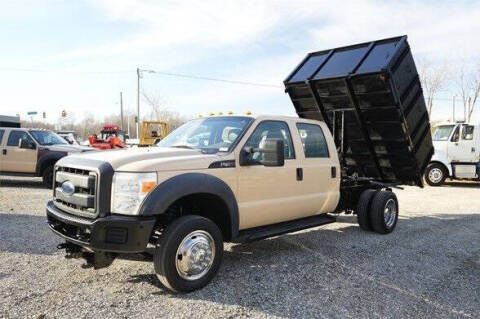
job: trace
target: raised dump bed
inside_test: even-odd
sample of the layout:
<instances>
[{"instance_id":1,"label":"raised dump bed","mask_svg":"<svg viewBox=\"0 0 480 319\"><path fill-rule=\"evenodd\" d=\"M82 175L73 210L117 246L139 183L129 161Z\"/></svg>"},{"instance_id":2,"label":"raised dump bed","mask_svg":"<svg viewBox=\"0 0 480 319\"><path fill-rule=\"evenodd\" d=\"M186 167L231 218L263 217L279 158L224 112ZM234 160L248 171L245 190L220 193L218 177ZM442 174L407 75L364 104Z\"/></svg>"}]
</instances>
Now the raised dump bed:
<instances>
[{"instance_id":1,"label":"raised dump bed","mask_svg":"<svg viewBox=\"0 0 480 319\"><path fill-rule=\"evenodd\" d=\"M433 153L433 149L428 115L418 75L406 36L400 36L376 41L311 53L300 63L284 82L286 89L300 117L325 121L335 138L345 174L350 176L357 174L361 177L368 177L384 182L423 185L422 174Z\"/></svg>"}]
</instances>

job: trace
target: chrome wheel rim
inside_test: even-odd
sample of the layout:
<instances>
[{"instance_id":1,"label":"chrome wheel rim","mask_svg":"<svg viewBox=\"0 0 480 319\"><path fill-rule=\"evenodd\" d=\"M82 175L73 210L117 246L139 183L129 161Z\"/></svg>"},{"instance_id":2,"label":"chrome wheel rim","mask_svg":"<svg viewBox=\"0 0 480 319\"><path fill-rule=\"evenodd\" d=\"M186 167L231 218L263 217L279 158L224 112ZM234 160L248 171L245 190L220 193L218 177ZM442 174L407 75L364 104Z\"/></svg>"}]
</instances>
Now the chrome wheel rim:
<instances>
[{"instance_id":1,"label":"chrome wheel rim","mask_svg":"<svg viewBox=\"0 0 480 319\"><path fill-rule=\"evenodd\" d=\"M215 255L215 244L212 236L208 232L201 230L193 231L185 237L180 244L177 250L176 257L176 268L179 275L182 278L190 281L202 278L210 269L213 263Z\"/></svg>"},{"instance_id":2,"label":"chrome wheel rim","mask_svg":"<svg viewBox=\"0 0 480 319\"><path fill-rule=\"evenodd\" d=\"M434 168L429 171L428 176L429 180L434 183L438 183L442 180L443 176L443 171L440 169L438 168Z\"/></svg>"},{"instance_id":3,"label":"chrome wheel rim","mask_svg":"<svg viewBox=\"0 0 480 319\"><path fill-rule=\"evenodd\" d=\"M394 199L389 199L386 204L385 206L384 213L384 220L386 227L391 228L393 225L396 219L397 213L397 207L396 203Z\"/></svg>"}]
</instances>

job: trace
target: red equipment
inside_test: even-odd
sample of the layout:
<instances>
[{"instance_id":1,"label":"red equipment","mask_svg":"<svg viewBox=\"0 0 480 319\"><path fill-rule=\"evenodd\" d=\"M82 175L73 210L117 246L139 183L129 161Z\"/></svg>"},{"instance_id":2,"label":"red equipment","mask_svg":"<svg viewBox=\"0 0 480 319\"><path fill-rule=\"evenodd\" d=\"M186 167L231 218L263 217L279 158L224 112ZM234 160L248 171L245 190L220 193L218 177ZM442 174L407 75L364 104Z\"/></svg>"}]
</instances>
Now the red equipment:
<instances>
[{"instance_id":1,"label":"red equipment","mask_svg":"<svg viewBox=\"0 0 480 319\"><path fill-rule=\"evenodd\" d=\"M101 131L100 139L96 134L91 135L88 139L91 147L97 148L103 150L114 149L118 149L125 148L126 146L125 142L128 137L125 132L121 130L119 126L115 125L105 125Z\"/></svg>"}]
</instances>

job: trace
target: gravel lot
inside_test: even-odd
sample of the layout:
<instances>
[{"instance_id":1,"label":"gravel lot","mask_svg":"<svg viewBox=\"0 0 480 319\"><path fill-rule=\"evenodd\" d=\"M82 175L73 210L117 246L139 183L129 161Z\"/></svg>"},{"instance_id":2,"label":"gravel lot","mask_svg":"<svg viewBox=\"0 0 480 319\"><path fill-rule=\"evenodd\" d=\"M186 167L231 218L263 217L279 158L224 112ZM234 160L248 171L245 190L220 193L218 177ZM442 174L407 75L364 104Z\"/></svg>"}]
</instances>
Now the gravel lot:
<instances>
[{"instance_id":1,"label":"gravel lot","mask_svg":"<svg viewBox=\"0 0 480 319\"><path fill-rule=\"evenodd\" d=\"M39 179L0 176L0 317L138 317L301 317L305 318L356 317L442 317L480 318L480 184L466 183L451 183L443 187L422 189L411 187L396 192L399 197L401 218L395 232L385 236L361 231L357 225L355 216L341 215L337 223L264 241L240 245L226 245L223 264L216 278L202 290L182 295L174 295L162 289L154 274L152 263L139 256L134 258L126 256L118 259L108 268L99 270L83 269L81 260L66 260L54 247L61 241L46 227L44 213L44 207L52 192L43 188Z\"/></svg>"}]
</instances>

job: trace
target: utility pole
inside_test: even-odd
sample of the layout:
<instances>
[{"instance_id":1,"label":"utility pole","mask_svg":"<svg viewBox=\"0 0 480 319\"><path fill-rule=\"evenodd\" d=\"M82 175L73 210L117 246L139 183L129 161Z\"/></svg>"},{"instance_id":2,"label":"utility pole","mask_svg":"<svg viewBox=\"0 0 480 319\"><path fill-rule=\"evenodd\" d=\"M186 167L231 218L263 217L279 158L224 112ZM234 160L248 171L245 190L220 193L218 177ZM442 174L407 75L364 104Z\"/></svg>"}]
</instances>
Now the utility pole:
<instances>
[{"instance_id":1,"label":"utility pole","mask_svg":"<svg viewBox=\"0 0 480 319\"><path fill-rule=\"evenodd\" d=\"M469 97L468 100L467 107L466 120L467 124L470 120L471 104L471 97Z\"/></svg>"},{"instance_id":2,"label":"utility pole","mask_svg":"<svg viewBox=\"0 0 480 319\"><path fill-rule=\"evenodd\" d=\"M137 69L137 113L136 132L136 136L137 140L139 138L140 124L140 83L141 71L138 67Z\"/></svg>"},{"instance_id":3,"label":"utility pole","mask_svg":"<svg viewBox=\"0 0 480 319\"><path fill-rule=\"evenodd\" d=\"M453 95L453 109L452 120L454 124L455 122L455 103L456 95Z\"/></svg>"},{"instance_id":4,"label":"utility pole","mask_svg":"<svg viewBox=\"0 0 480 319\"><path fill-rule=\"evenodd\" d=\"M121 124L121 129L124 130L124 122L123 105L123 101L122 92L120 92L120 108Z\"/></svg>"}]
</instances>

